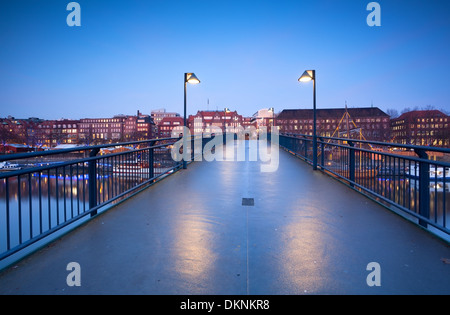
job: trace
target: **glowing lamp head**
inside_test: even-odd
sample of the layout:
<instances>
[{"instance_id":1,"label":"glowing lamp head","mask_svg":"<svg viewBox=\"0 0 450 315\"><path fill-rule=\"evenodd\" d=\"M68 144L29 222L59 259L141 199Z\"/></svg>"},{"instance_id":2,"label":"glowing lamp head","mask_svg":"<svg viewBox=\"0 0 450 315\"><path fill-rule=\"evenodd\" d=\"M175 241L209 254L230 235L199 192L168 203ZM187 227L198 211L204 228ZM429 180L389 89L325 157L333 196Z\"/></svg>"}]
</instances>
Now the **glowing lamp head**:
<instances>
[{"instance_id":1,"label":"glowing lamp head","mask_svg":"<svg viewBox=\"0 0 450 315\"><path fill-rule=\"evenodd\" d=\"M194 73L187 73L186 78L186 82L192 84L199 84L200 82L200 80L196 77Z\"/></svg>"},{"instance_id":2,"label":"glowing lamp head","mask_svg":"<svg viewBox=\"0 0 450 315\"><path fill-rule=\"evenodd\" d=\"M314 76L314 74L312 70L307 70L307 72L306 70L298 80L300 82L308 82L315 79Z\"/></svg>"}]
</instances>

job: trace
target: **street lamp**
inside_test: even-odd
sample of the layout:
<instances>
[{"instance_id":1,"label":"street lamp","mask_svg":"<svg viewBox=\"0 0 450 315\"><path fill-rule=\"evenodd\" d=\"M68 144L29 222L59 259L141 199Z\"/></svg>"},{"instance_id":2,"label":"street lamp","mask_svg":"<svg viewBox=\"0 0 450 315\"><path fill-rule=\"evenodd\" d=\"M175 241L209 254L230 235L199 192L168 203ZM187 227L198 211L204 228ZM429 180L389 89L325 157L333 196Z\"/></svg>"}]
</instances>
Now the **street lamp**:
<instances>
[{"instance_id":1,"label":"street lamp","mask_svg":"<svg viewBox=\"0 0 450 315\"><path fill-rule=\"evenodd\" d=\"M184 76L184 127L186 130L187 126L187 121L186 117L187 113L186 108L186 97L187 83L194 84L199 84L200 80L196 77L194 73L185 73ZM183 169L187 169L187 163L185 159L183 157ZM186 143L184 143L183 146L183 150L185 150L187 146L186 147ZM186 139L185 135L183 133L183 138Z\"/></svg>"},{"instance_id":2,"label":"street lamp","mask_svg":"<svg viewBox=\"0 0 450 315\"><path fill-rule=\"evenodd\" d=\"M274 108L272 107L267 110L272 113L272 127L276 127L275 126L274 122L275 116Z\"/></svg>"},{"instance_id":3,"label":"street lamp","mask_svg":"<svg viewBox=\"0 0 450 315\"><path fill-rule=\"evenodd\" d=\"M226 132L226 125L227 127L226 123L227 113L231 112L230 111L229 108L224 108L224 117L223 121L224 119L223 128L223 132L224 136Z\"/></svg>"},{"instance_id":4,"label":"street lamp","mask_svg":"<svg viewBox=\"0 0 450 315\"><path fill-rule=\"evenodd\" d=\"M226 144L226 136L227 124L226 119L227 121L227 113L231 112L230 111L229 108L224 108L223 125L223 144ZM231 124L230 125L231 127Z\"/></svg>"},{"instance_id":5,"label":"street lamp","mask_svg":"<svg viewBox=\"0 0 450 315\"><path fill-rule=\"evenodd\" d=\"M306 82L313 81L313 170L317 170L317 144L316 123L316 75L315 70L306 70L298 80L300 82Z\"/></svg>"}]
</instances>

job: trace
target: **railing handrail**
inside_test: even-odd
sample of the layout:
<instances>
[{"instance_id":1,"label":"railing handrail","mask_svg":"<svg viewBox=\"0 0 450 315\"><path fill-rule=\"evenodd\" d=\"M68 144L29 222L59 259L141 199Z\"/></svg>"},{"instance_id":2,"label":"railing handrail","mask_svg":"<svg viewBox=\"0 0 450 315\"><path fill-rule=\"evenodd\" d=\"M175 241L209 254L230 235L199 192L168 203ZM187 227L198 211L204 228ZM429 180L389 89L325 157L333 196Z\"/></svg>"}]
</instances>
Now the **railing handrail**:
<instances>
[{"instance_id":1,"label":"railing handrail","mask_svg":"<svg viewBox=\"0 0 450 315\"><path fill-rule=\"evenodd\" d=\"M96 156L70 160L69 161L61 162L56 165L50 165L33 167L17 170L11 171L4 173L0 173L0 180L5 178L12 177L29 174L30 173L35 173L53 169L57 167L60 168L72 165L79 163L85 163L98 160L105 158L105 156L100 156L96 155ZM158 145L148 146L143 148L135 149L127 151L126 153L130 153L148 150L149 149L153 149L157 148L164 147L171 144L160 144ZM123 152L116 153L111 153L106 156L111 158L117 156L123 155ZM172 139L178 139L177 137Z\"/></svg>"},{"instance_id":2,"label":"railing handrail","mask_svg":"<svg viewBox=\"0 0 450 315\"><path fill-rule=\"evenodd\" d=\"M46 156L65 154L69 153L85 151L97 150L104 148L108 148L121 146L134 145L148 143L154 141L162 141L175 140L180 138L157 138L145 140L118 143L106 144L90 146L83 146L71 148L64 149L60 149L41 151L23 153L0 155L0 162L30 158Z\"/></svg>"},{"instance_id":3,"label":"railing handrail","mask_svg":"<svg viewBox=\"0 0 450 315\"><path fill-rule=\"evenodd\" d=\"M450 167L450 162L440 161L434 161L429 159L425 159L420 157L399 155L400 154L385 152L380 152L362 148L358 148L354 146L327 142L323 140L326 139L339 141L356 142L368 144L376 144L382 142L363 141L354 139L340 138L330 137L326 137L318 136L318 143L327 145L328 144L337 147L352 149L357 149L358 151L370 153L381 153L385 156L389 156L395 158L401 157L407 160L418 162L423 162L437 165L445 167ZM450 153L450 149L444 148L433 148L422 146L409 146L414 150L430 151L442 153ZM291 135L282 134L282 136L293 139L302 139L296 136L300 136L306 138L313 138L309 135L301 135L297 134ZM387 143L386 146L396 146L398 145ZM432 149L443 149L441 150L434 150ZM313 141L312 140L307 141Z\"/></svg>"},{"instance_id":4,"label":"railing handrail","mask_svg":"<svg viewBox=\"0 0 450 315\"><path fill-rule=\"evenodd\" d=\"M426 151L431 151L450 154L450 148L433 147L429 146L423 146L403 144L391 142L385 142L365 140L353 139L343 138L331 137L321 136L317 136L317 138L332 140L341 141L349 141L367 144L377 145L391 147L396 147L408 149L414 149ZM303 137L312 138L312 135L283 133L279 135L294 138Z\"/></svg>"}]
</instances>

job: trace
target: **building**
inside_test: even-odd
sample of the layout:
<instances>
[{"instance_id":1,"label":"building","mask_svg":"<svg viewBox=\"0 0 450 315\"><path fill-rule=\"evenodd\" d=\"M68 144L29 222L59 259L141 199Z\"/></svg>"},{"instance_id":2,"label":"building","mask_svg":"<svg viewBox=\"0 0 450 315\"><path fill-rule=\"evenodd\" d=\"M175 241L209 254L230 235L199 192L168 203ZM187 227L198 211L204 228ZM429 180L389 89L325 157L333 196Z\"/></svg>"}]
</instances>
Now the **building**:
<instances>
[{"instance_id":1,"label":"building","mask_svg":"<svg viewBox=\"0 0 450 315\"><path fill-rule=\"evenodd\" d=\"M157 134L157 129L156 125L150 115L145 115L138 112L138 114L136 124L136 128L138 139L136 140L145 140L155 138Z\"/></svg>"},{"instance_id":2,"label":"building","mask_svg":"<svg viewBox=\"0 0 450 315\"><path fill-rule=\"evenodd\" d=\"M172 130L177 127L182 127L184 124L184 119L180 117L165 117L159 122L158 127L158 138L170 138L172 133Z\"/></svg>"},{"instance_id":3,"label":"building","mask_svg":"<svg viewBox=\"0 0 450 315\"><path fill-rule=\"evenodd\" d=\"M375 141L388 141L390 138L390 119L388 115L378 108L374 107L368 108L342 108L320 109L316 109L316 130L318 136L335 137L347 137L347 130L349 130L351 138L363 139ZM283 110L276 118L276 123L281 133L290 134L294 134L313 135L313 109L296 109L294 110Z\"/></svg>"},{"instance_id":4,"label":"building","mask_svg":"<svg viewBox=\"0 0 450 315\"><path fill-rule=\"evenodd\" d=\"M54 120L44 120L36 118L18 119L11 117L0 119L0 144L4 147L8 144L21 144L39 148L44 147L52 148L63 145L74 145L79 144L86 145L90 145L130 141L148 140L156 136L157 130L153 121L150 116L141 113L137 110L137 116L132 116L118 115L111 118L87 118L79 120L66 119Z\"/></svg>"},{"instance_id":5,"label":"building","mask_svg":"<svg viewBox=\"0 0 450 315\"><path fill-rule=\"evenodd\" d=\"M242 123L242 127L245 129L250 128L254 128L256 130L258 127L256 120L255 122L252 117L243 117Z\"/></svg>"},{"instance_id":6,"label":"building","mask_svg":"<svg viewBox=\"0 0 450 315\"><path fill-rule=\"evenodd\" d=\"M79 136L80 142L88 145L94 143L98 144L103 143L109 143L129 141L134 141L147 140L152 138L156 135L155 125L150 116L141 113L137 110L137 115L117 115L112 118L91 118L81 119L79 124L80 126Z\"/></svg>"},{"instance_id":7,"label":"building","mask_svg":"<svg viewBox=\"0 0 450 315\"><path fill-rule=\"evenodd\" d=\"M17 119L10 116L7 118L0 119L0 142L2 145L11 144L21 144L28 145L31 147L35 147L41 145L39 140L40 134L39 126L44 120L37 118Z\"/></svg>"},{"instance_id":8,"label":"building","mask_svg":"<svg viewBox=\"0 0 450 315\"><path fill-rule=\"evenodd\" d=\"M166 110L164 109L159 109L151 111L151 118L156 126L158 126L164 117L180 117L180 114L173 112L166 112Z\"/></svg>"},{"instance_id":9,"label":"building","mask_svg":"<svg viewBox=\"0 0 450 315\"><path fill-rule=\"evenodd\" d=\"M262 127L266 127L269 133L270 131L271 133L271 128L272 126L276 126L276 119L277 115L275 113L273 109L262 109L257 112L251 117L251 121L255 123L254 127L255 126L258 130Z\"/></svg>"},{"instance_id":10,"label":"building","mask_svg":"<svg viewBox=\"0 0 450 315\"><path fill-rule=\"evenodd\" d=\"M391 120L391 124L392 142L403 144L440 147L450 147L450 117L438 110L418 110L405 113L399 117Z\"/></svg>"},{"instance_id":11,"label":"building","mask_svg":"<svg viewBox=\"0 0 450 315\"><path fill-rule=\"evenodd\" d=\"M31 152L35 151L35 148L32 147L27 145L21 144L4 144L6 145L0 144L0 153L6 154L10 154L23 153Z\"/></svg>"},{"instance_id":12,"label":"building","mask_svg":"<svg viewBox=\"0 0 450 315\"><path fill-rule=\"evenodd\" d=\"M122 142L124 139L124 130L125 122L129 116L118 115L111 118L89 118L81 119L79 123L79 138L80 144L90 145L95 144L105 143L112 142Z\"/></svg>"},{"instance_id":13,"label":"building","mask_svg":"<svg viewBox=\"0 0 450 315\"><path fill-rule=\"evenodd\" d=\"M214 133L214 127L220 128L222 132L225 130L232 133L238 132L238 128L244 125L244 118L235 111L223 110L225 111L198 111L196 115L190 115L187 123L190 129L191 134L198 133Z\"/></svg>"},{"instance_id":14,"label":"building","mask_svg":"<svg viewBox=\"0 0 450 315\"><path fill-rule=\"evenodd\" d=\"M27 132L27 125L23 121L19 119L15 119L14 117L9 117L7 118L1 119L0 126L0 140L3 145L5 145L8 143L23 144L26 142Z\"/></svg>"},{"instance_id":15,"label":"building","mask_svg":"<svg viewBox=\"0 0 450 315\"><path fill-rule=\"evenodd\" d=\"M46 120L41 122L34 128L33 133L32 141L29 141L28 144L34 144L39 147L45 146L46 147L55 147L62 144L77 144L79 135L78 131L79 121L77 120L63 119L58 120ZM28 134L30 134L30 127Z\"/></svg>"}]
</instances>

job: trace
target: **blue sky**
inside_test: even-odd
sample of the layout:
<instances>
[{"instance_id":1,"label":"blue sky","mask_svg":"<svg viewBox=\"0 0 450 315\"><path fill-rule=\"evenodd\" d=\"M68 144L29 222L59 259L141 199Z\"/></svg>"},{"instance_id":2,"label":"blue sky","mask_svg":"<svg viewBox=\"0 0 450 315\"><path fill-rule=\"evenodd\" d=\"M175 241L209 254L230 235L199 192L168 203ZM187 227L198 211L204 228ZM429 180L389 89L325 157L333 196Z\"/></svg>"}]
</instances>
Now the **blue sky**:
<instances>
[{"instance_id":1,"label":"blue sky","mask_svg":"<svg viewBox=\"0 0 450 315\"><path fill-rule=\"evenodd\" d=\"M34 116L46 119L100 117L111 117L116 114L135 114L137 110L147 114L153 109L162 108L183 113L183 72L195 72L202 84L188 87L188 113L193 114L199 109L222 110L225 106L249 117L259 109L273 107L277 110L312 107L312 84L300 84L297 80L304 70L315 69L317 73L317 108L343 107L346 101L350 107L368 107L372 104L384 110L429 105L450 110L450 57L450 2L439 0L400 0L378 1L381 7L381 27L369 27L366 22L368 0L254 0L192 1L182 0L118 1L78 0L81 7L81 27L69 27L66 23L68 0L1 0L0 8L0 118L9 115L22 118Z\"/></svg>"}]
</instances>

